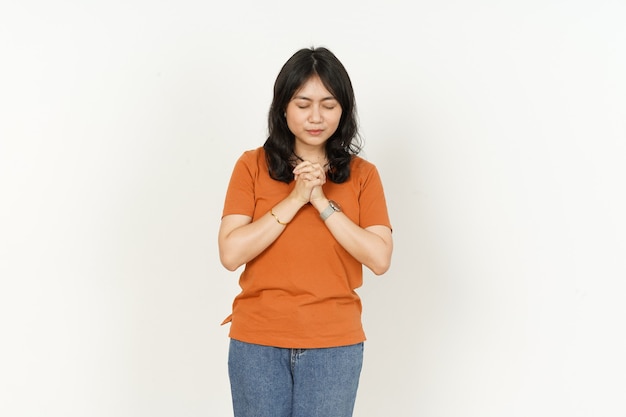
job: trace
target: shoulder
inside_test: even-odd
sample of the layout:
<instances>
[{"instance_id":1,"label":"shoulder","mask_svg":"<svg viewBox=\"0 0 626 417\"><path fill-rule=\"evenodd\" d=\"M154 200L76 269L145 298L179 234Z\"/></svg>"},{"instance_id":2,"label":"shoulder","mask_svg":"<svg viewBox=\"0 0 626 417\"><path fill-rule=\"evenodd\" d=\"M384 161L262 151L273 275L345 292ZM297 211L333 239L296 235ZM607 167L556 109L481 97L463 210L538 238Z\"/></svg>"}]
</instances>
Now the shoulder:
<instances>
[{"instance_id":1,"label":"shoulder","mask_svg":"<svg viewBox=\"0 0 626 417\"><path fill-rule=\"evenodd\" d=\"M258 148L246 150L243 152L239 159L245 161L257 161L260 159L265 159L265 151L263 147L258 147Z\"/></svg>"},{"instance_id":2,"label":"shoulder","mask_svg":"<svg viewBox=\"0 0 626 417\"><path fill-rule=\"evenodd\" d=\"M239 158L236 165L242 165L247 167L252 170L262 169L266 169L266 155L265 151L262 147L258 147L260 148L251 149L244 151Z\"/></svg>"},{"instance_id":3,"label":"shoulder","mask_svg":"<svg viewBox=\"0 0 626 417\"><path fill-rule=\"evenodd\" d=\"M367 176L373 172L377 172L376 166L371 162L359 156L354 156L350 164L351 174L359 176Z\"/></svg>"},{"instance_id":4,"label":"shoulder","mask_svg":"<svg viewBox=\"0 0 626 417\"><path fill-rule=\"evenodd\" d=\"M382 180L378 170L375 164L359 156L355 156L351 162L350 180L353 184L357 184L362 189L378 190L382 189Z\"/></svg>"}]
</instances>

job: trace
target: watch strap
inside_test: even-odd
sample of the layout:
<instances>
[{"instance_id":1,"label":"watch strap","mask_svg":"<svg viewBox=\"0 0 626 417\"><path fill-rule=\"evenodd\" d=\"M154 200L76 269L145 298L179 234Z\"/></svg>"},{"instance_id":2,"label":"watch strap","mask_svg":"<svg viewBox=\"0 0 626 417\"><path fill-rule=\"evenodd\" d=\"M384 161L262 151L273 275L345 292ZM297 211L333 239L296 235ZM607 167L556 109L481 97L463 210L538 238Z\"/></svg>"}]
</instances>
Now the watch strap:
<instances>
[{"instance_id":1,"label":"watch strap","mask_svg":"<svg viewBox=\"0 0 626 417\"><path fill-rule=\"evenodd\" d=\"M324 221L334 213L337 211L341 211L338 205L331 200L329 200L329 204L328 205L320 214L321 219Z\"/></svg>"}]
</instances>

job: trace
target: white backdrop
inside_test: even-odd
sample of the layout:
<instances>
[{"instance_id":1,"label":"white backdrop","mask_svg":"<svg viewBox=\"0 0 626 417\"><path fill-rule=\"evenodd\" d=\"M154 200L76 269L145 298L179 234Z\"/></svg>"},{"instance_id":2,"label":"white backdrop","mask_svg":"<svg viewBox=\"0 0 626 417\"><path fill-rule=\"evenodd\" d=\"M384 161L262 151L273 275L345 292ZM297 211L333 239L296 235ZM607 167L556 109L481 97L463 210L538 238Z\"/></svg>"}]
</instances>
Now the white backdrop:
<instances>
[{"instance_id":1,"label":"white backdrop","mask_svg":"<svg viewBox=\"0 0 626 417\"><path fill-rule=\"evenodd\" d=\"M358 100L366 158L378 165L386 188L396 247L391 270L380 278L367 273L363 289L366 356L355 416L476 417L626 416L625 244L626 107L626 4L620 0L402 1L245 1L235 2L118 0L104 2L23 0L0 4L0 415L8 417L229 416L231 411L226 362L228 328L219 326L237 292L237 275L219 266L216 237L226 185L236 158L245 150L263 144L273 81L284 61L302 46L328 46L343 61L352 77Z\"/></svg>"}]
</instances>

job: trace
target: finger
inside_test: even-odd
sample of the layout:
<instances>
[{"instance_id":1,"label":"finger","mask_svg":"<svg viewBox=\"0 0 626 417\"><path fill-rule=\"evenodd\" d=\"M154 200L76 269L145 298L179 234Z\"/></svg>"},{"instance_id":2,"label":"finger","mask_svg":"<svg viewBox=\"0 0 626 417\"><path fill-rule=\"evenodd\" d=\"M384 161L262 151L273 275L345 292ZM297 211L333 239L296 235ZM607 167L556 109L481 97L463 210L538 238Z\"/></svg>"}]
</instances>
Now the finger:
<instances>
[{"instance_id":1,"label":"finger","mask_svg":"<svg viewBox=\"0 0 626 417\"><path fill-rule=\"evenodd\" d=\"M300 172L304 170L307 167L311 166L311 163L308 161L303 161L294 167L293 172Z\"/></svg>"}]
</instances>

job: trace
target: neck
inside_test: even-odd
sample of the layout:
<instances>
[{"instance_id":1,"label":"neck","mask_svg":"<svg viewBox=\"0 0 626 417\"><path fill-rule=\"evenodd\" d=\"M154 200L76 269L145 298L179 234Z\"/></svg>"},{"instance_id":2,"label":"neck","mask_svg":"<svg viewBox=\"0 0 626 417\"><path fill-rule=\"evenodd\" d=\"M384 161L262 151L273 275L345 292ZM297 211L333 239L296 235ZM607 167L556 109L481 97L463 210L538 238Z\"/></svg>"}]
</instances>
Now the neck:
<instances>
[{"instance_id":1,"label":"neck","mask_svg":"<svg viewBox=\"0 0 626 417\"><path fill-rule=\"evenodd\" d=\"M318 163L322 165L327 165L328 163L325 154L301 154L296 151L294 151L294 155L298 162L308 161L314 163Z\"/></svg>"},{"instance_id":2,"label":"neck","mask_svg":"<svg viewBox=\"0 0 626 417\"><path fill-rule=\"evenodd\" d=\"M305 144L298 141L294 142L294 153L299 156L309 161L316 161L319 159L326 159L326 152L324 144L312 145Z\"/></svg>"}]
</instances>

